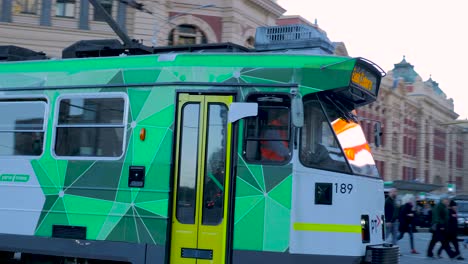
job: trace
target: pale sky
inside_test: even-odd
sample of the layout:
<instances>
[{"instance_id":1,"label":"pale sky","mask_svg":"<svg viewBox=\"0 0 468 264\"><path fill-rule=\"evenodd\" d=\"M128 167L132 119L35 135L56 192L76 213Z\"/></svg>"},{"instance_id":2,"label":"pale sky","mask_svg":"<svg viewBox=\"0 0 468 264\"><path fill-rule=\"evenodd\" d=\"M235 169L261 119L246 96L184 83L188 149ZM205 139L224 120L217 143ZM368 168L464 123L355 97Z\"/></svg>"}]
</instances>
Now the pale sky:
<instances>
[{"instance_id":1,"label":"pale sky","mask_svg":"<svg viewBox=\"0 0 468 264\"><path fill-rule=\"evenodd\" d=\"M393 69L395 63L399 63L405 54L407 62L413 65L415 70L425 82L432 74L432 79L437 82L448 98L453 98L456 113L460 115L458 119L468 119L468 13L468 0L394 0L390 1L368 0L322 0L318 1L310 0L277 0L278 4L287 10L286 15L299 15L313 23L316 18L320 28L326 31L329 39L335 42L344 42L350 56L357 57L363 57L374 62L387 72Z\"/></svg>"}]
</instances>

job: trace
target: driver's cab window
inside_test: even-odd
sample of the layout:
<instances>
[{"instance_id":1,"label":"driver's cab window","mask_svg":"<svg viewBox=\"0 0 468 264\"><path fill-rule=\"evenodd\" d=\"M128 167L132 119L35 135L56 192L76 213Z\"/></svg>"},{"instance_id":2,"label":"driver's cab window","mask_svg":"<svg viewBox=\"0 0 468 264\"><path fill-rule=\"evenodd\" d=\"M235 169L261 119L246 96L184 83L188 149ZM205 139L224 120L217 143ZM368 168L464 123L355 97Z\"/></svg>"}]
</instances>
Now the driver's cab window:
<instances>
[{"instance_id":1,"label":"driver's cab window","mask_svg":"<svg viewBox=\"0 0 468 264\"><path fill-rule=\"evenodd\" d=\"M330 124L324 113L318 100L312 100L304 103L304 127L302 128L300 148L300 160L305 166L328 170L344 172L350 173L350 171L345 159L343 152L339 145L333 132Z\"/></svg>"},{"instance_id":2,"label":"driver's cab window","mask_svg":"<svg viewBox=\"0 0 468 264\"><path fill-rule=\"evenodd\" d=\"M254 163L277 164L285 164L290 160L291 154L290 140L291 136L290 113L290 98L286 95L274 95L257 94L249 96L248 102L258 102L258 116L246 118L245 123L244 157L247 162Z\"/></svg>"}]
</instances>

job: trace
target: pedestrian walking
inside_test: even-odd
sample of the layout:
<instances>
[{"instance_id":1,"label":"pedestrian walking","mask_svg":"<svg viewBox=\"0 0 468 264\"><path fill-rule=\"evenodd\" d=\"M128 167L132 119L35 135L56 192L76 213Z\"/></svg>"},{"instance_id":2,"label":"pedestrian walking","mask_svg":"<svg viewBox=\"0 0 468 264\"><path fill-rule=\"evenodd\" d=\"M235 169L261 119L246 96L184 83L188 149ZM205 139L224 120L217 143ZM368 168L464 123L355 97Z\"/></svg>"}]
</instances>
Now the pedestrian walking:
<instances>
[{"instance_id":1,"label":"pedestrian walking","mask_svg":"<svg viewBox=\"0 0 468 264\"><path fill-rule=\"evenodd\" d=\"M455 201L451 200L449 206L448 210L449 212L448 224L445 238L447 241L448 245L452 244L455 250L456 257L455 258L459 260L464 260L460 253L458 240L457 235L458 224L457 219L458 219L457 214L457 205ZM438 250L437 254L440 259L442 251L443 250L442 245Z\"/></svg>"},{"instance_id":2,"label":"pedestrian walking","mask_svg":"<svg viewBox=\"0 0 468 264\"><path fill-rule=\"evenodd\" d=\"M389 190L389 193L387 199L386 197L385 206L385 211L386 235L386 239L387 241L390 236L392 236L391 244L396 245L398 240L397 241L398 219L398 208L396 202L397 193L397 189L393 188Z\"/></svg>"},{"instance_id":3,"label":"pedestrian walking","mask_svg":"<svg viewBox=\"0 0 468 264\"><path fill-rule=\"evenodd\" d=\"M413 236L415 216L414 206L415 200L414 196L410 194L406 194L402 199L403 204L399 212L399 233L398 240L402 239L405 233L408 233L410 240L411 254L420 254L416 250L414 246L414 238Z\"/></svg>"},{"instance_id":4,"label":"pedestrian walking","mask_svg":"<svg viewBox=\"0 0 468 264\"><path fill-rule=\"evenodd\" d=\"M454 259L458 256L451 249L446 238L446 234L448 225L449 212L447 206L449 205L449 201L448 197L443 197L439 203L435 206L433 210L431 230L432 234L432 238L428 246L427 253L427 257L434 258L433 251L434 246L438 242L442 242L442 249L446 251L448 255L451 259Z\"/></svg>"}]
</instances>

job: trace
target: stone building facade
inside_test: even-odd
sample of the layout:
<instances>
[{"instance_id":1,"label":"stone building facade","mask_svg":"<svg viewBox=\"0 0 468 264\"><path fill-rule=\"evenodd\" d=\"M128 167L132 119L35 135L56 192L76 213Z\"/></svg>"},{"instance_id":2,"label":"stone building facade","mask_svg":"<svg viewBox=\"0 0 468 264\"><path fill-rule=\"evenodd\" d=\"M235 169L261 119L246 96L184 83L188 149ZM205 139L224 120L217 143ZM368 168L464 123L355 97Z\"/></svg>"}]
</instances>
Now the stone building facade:
<instances>
[{"instance_id":1,"label":"stone building facade","mask_svg":"<svg viewBox=\"0 0 468 264\"><path fill-rule=\"evenodd\" d=\"M227 42L248 46L254 45L255 29L260 26L276 25L276 20L286 11L273 0L190 0L173 1L169 0L141 0L137 2L144 4L144 10L138 10L123 3L129 1L99 0L104 8L108 11L120 26L133 39L141 41L148 46L161 46L169 44L193 44ZM62 49L80 40L118 38L99 14L94 9L89 0L0 0L0 45L15 45L43 52L52 57L61 57Z\"/></svg>"},{"instance_id":2,"label":"stone building facade","mask_svg":"<svg viewBox=\"0 0 468 264\"><path fill-rule=\"evenodd\" d=\"M459 122L455 121L458 116L454 111L454 100L448 98L435 81L431 79L424 81L414 69L414 67L403 58L387 75L382 81L378 100L372 104L359 109L358 114L362 119L361 123L372 146L379 171L385 181L401 180L411 182L441 185L441 192L447 191L448 184L454 184L456 193L463 193L468 191L468 180L463 177L467 174L468 160L464 154L464 146L468 146L468 138L467 129ZM380 147L376 147L374 140L374 126L376 120L382 123L382 141Z\"/></svg>"}]
</instances>

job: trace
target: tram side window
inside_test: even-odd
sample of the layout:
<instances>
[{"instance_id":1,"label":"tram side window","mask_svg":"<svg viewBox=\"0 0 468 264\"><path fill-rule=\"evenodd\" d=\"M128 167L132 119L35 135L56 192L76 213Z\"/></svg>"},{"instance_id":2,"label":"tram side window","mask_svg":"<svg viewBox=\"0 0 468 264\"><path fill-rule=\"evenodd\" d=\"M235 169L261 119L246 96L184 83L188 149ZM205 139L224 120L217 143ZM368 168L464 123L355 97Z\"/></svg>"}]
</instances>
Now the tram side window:
<instances>
[{"instance_id":1,"label":"tram side window","mask_svg":"<svg viewBox=\"0 0 468 264\"><path fill-rule=\"evenodd\" d=\"M315 100L304 103L304 126L301 133L300 156L300 160L305 166L310 167L327 170L350 173L350 169L346 162L343 152L336 139L329 122L323 112L320 103Z\"/></svg>"},{"instance_id":2,"label":"tram side window","mask_svg":"<svg viewBox=\"0 0 468 264\"><path fill-rule=\"evenodd\" d=\"M126 125L126 105L124 97L104 97L101 95L94 97L88 95L79 97L76 96L68 98L65 97L59 100L59 112L56 126L55 155L65 157L84 157L117 158L123 154L125 129Z\"/></svg>"},{"instance_id":3,"label":"tram side window","mask_svg":"<svg viewBox=\"0 0 468 264\"><path fill-rule=\"evenodd\" d=\"M289 106L284 103L260 102L259 103L258 116L247 118L245 122L245 133L244 156L247 162L258 163L283 164L290 160L291 155L290 142L290 111Z\"/></svg>"},{"instance_id":4,"label":"tram side window","mask_svg":"<svg viewBox=\"0 0 468 264\"><path fill-rule=\"evenodd\" d=\"M35 100L27 100L23 99L15 100L10 99L8 100L0 100L0 130L0 156L40 156L43 152L45 125L45 116L47 104L45 100L41 99Z\"/></svg>"}]
</instances>

